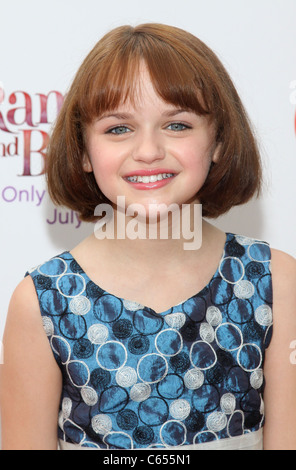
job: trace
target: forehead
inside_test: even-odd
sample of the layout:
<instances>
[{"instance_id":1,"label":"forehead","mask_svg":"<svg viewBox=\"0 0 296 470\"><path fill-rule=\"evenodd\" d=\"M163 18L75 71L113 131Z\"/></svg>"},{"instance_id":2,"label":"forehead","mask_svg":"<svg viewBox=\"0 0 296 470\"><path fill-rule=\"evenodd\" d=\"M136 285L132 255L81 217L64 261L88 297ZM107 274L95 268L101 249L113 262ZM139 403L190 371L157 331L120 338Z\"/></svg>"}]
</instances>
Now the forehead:
<instances>
[{"instance_id":1,"label":"forehead","mask_svg":"<svg viewBox=\"0 0 296 470\"><path fill-rule=\"evenodd\" d=\"M82 75L81 86L78 90L78 109L83 122L89 123L106 112L117 109L120 105L128 103L135 106L139 104L143 95L150 95L172 106L190 110L198 114L210 114L210 107L206 95L205 88L197 70L189 63L181 57L176 55L175 51L165 51L165 54L157 55L158 49L156 49L154 54L145 54L136 50L113 53L112 58L108 56L87 63Z\"/></svg>"},{"instance_id":2,"label":"forehead","mask_svg":"<svg viewBox=\"0 0 296 470\"><path fill-rule=\"evenodd\" d=\"M127 93L123 93L119 102L116 108L135 109L140 109L147 108L147 106L151 106L155 108L159 108L161 110L165 109L167 112L176 110L176 108L180 108L177 103L172 103L165 100L163 98L156 89L151 77L150 73L145 63L142 60L138 72L133 77L133 81L130 85Z\"/></svg>"},{"instance_id":3,"label":"forehead","mask_svg":"<svg viewBox=\"0 0 296 470\"><path fill-rule=\"evenodd\" d=\"M160 111L166 110L166 112L173 111L180 109L193 112L202 115L209 114L205 101L200 90L195 83L191 83L179 81L177 77L172 76L168 79L167 72L162 68L158 68L156 74L142 58L134 67L123 67L115 77L111 74L99 93L92 102L97 103L97 107L92 113L92 119L98 118L108 112L124 108L137 109L147 108L147 106L157 107ZM122 78L119 84L118 77Z\"/></svg>"}]
</instances>

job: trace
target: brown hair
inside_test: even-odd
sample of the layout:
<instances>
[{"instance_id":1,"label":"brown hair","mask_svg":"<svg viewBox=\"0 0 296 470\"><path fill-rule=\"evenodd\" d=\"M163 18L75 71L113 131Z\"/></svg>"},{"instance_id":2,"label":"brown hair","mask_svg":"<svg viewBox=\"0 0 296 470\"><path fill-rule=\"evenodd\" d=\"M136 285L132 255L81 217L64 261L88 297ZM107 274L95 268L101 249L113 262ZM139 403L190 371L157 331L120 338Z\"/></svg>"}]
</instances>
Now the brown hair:
<instances>
[{"instance_id":1,"label":"brown hair","mask_svg":"<svg viewBox=\"0 0 296 470\"><path fill-rule=\"evenodd\" d=\"M78 71L57 118L47 151L46 170L49 193L54 202L68 207L78 212L82 220L95 221L94 210L96 205L102 202L109 202L98 187L93 174L85 172L83 168L83 157L86 152L84 135L85 126L107 110L114 109L128 98L133 99L133 87L136 81L140 62L144 60L148 69L155 89L163 100L179 107L188 109L197 113L207 115L216 123L216 143L220 144L219 161L211 166L207 179L198 194L199 199L203 206L203 216L214 218L228 211L231 207L247 202L255 193L259 194L261 185L261 169L259 152L248 117L235 88L228 74L218 58L203 42L191 34L178 28L159 24L144 24L136 27L122 26L107 33L95 46L85 59Z\"/></svg>"}]
</instances>

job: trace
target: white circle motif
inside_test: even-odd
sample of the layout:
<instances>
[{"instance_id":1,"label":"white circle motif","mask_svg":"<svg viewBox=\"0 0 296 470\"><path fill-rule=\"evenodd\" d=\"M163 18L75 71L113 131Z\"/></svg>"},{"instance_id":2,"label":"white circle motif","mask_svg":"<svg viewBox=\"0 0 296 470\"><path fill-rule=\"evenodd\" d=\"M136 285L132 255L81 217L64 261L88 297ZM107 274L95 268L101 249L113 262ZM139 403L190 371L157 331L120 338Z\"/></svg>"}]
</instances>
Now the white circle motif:
<instances>
[{"instance_id":1,"label":"white circle motif","mask_svg":"<svg viewBox=\"0 0 296 470\"><path fill-rule=\"evenodd\" d=\"M81 395L83 399L84 402L89 406L95 406L98 401L98 396L96 392L93 388L86 386L81 388Z\"/></svg>"},{"instance_id":2,"label":"white circle motif","mask_svg":"<svg viewBox=\"0 0 296 470\"><path fill-rule=\"evenodd\" d=\"M255 240L249 237L238 235L235 236L237 242L242 245L249 245L253 243L254 241Z\"/></svg>"},{"instance_id":3,"label":"white circle motif","mask_svg":"<svg viewBox=\"0 0 296 470\"><path fill-rule=\"evenodd\" d=\"M66 397L62 399L62 414L64 419L70 418L69 417L71 413L72 407L72 401L70 398Z\"/></svg>"},{"instance_id":4,"label":"white circle motif","mask_svg":"<svg viewBox=\"0 0 296 470\"><path fill-rule=\"evenodd\" d=\"M130 399L136 402L140 402L144 401L150 397L151 393L151 388L149 384L147 383L138 383L134 385L130 391Z\"/></svg>"},{"instance_id":5,"label":"white circle motif","mask_svg":"<svg viewBox=\"0 0 296 470\"><path fill-rule=\"evenodd\" d=\"M222 314L219 308L215 306L211 306L207 308L206 317L207 322L212 326L214 327L217 326L222 323Z\"/></svg>"},{"instance_id":6,"label":"white circle motif","mask_svg":"<svg viewBox=\"0 0 296 470\"><path fill-rule=\"evenodd\" d=\"M119 386L124 387L130 387L137 383L137 373L135 369L131 367L127 366L119 369L116 374L116 381Z\"/></svg>"},{"instance_id":7,"label":"white circle motif","mask_svg":"<svg viewBox=\"0 0 296 470\"><path fill-rule=\"evenodd\" d=\"M236 405L236 399L234 395L230 393L225 393L221 398L220 402L220 406L222 410L225 414L231 414L234 412Z\"/></svg>"},{"instance_id":8,"label":"white circle motif","mask_svg":"<svg viewBox=\"0 0 296 470\"><path fill-rule=\"evenodd\" d=\"M44 316L42 317L43 327L47 336L52 336L54 333L54 326L52 320L48 316Z\"/></svg>"},{"instance_id":9,"label":"white circle motif","mask_svg":"<svg viewBox=\"0 0 296 470\"><path fill-rule=\"evenodd\" d=\"M127 300L123 300L123 304L126 309L131 311L135 311L143 309L144 307L143 305L136 302Z\"/></svg>"},{"instance_id":10,"label":"white circle motif","mask_svg":"<svg viewBox=\"0 0 296 470\"><path fill-rule=\"evenodd\" d=\"M250 382L251 386L255 389L259 389L263 384L264 379L263 370L261 369L259 369L253 372L252 373L250 377Z\"/></svg>"},{"instance_id":11,"label":"white circle motif","mask_svg":"<svg viewBox=\"0 0 296 470\"><path fill-rule=\"evenodd\" d=\"M209 323L205 322L202 322L200 326L200 331L199 331L201 339L206 342L210 343L214 341L215 337L215 333L213 328Z\"/></svg>"},{"instance_id":12,"label":"white circle motif","mask_svg":"<svg viewBox=\"0 0 296 470\"><path fill-rule=\"evenodd\" d=\"M92 406L96 405L98 401L98 397L97 393L93 388L89 387L82 387L81 391L81 395L83 400L86 405L91 406Z\"/></svg>"},{"instance_id":13,"label":"white circle motif","mask_svg":"<svg viewBox=\"0 0 296 470\"><path fill-rule=\"evenodd\" d=\"M104 414L98 414L92 418L91 423L93 429L97 434L101 434L104 435L108 433L112 430L112 421L110 417L108 415Z\"/></svg>"},{"instance_id":14,"label":"white circle motif","mask_svg":"<svg viewBox=\"0 0 296 470\"><path fill-rule=\"evenodd\" d=\"M69 304L69 309L70 307L71 312L77 315L86 315L89 311L91 307L91 303L89 299L83 296L79 296L77 297L72 298Z\"/></svg>"},{"instance_id":15,"label":"white circle motif","mask_svg":"<svg viewBox=\"0 0 296 470\"><path fill-rule=\"evenodd\" d=\"M268 305L262 305L256 309L255 312L255 319L259 325L260 324L262 326L268 326L272 325L273 321L273 317L272 310Z\"/></svg>"},{"instance_id":16,"label":"white circle motif","mask_svg":"<svg viewBox=\"0 0 296 470\"><path fill-rule=\"evenodd\" d=\"M109 334L108 329L105 325L99 324L92 324L88 330L87 335L91 343L96 344L102 344L106 342Z\"/></svg>"},{"instance_id":17,"label":"white circle motif","mask_svg":"<svg viewBox=\"0 0 296 470\"><path fill-rule=\"evenodd\" d=\"M245 280L240 280L234 287L234 293L237 298L242 299L247 299L253 296L254 295L255 289L254 285L249 281Z\"/></svg>"},{"instance_id":18,"label":"white circle motif","mask_svg":"<svg viewBox=\"0 0 296 470\"><path fill-rule=\"evenodd\" d=\"M181 420L181 421L185 419L189 416L191 409L190 403L186 400L182 399L178 399L173 402L170 406L170 413L174 419Z\"/></svg>"},{"instance_id":19,"label":"white circle motif","mask_svg":"<svg viewBox=\"0 0 296 470\"><path fill-rule=\"evenodd\" d=\"M195 390L199 388L203 385L205 379L202 371L196 368L187 371L184 377L184 383L186 387L187 388L191 390Z\"/></svg>"},{"instance_id":20,"label":"white circle motif","mask_svg":"<svg viewBox=\"0 0 296 470\"><path fill-rule=\"evenodd\" d=\"M221 412L212 412L208 417L206 423L209 430L214 432L218 432L225 428L227 424L227 418L225 413Z\"/></svg>"},{"instance_id":21,"label":"white circle motif","mask_svg":"<svg viewBox=\"0 0 296 470\"><path fill-rule=\"evenodd\" d=\"M178 312L171 314L167 314L164 318L166 323L172 328L179 329L183 327L186 321L186 317L184 313L180 312Z\"/></svg>"}]
</instances>

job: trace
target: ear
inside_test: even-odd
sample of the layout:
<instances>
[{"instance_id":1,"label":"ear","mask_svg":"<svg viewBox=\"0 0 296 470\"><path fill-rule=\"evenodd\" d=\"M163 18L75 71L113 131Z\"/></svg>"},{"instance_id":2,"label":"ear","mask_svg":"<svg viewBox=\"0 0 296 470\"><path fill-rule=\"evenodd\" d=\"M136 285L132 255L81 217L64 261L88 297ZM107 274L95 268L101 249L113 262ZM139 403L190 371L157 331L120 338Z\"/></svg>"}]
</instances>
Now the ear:
<instances>
[{"instance_id":1,"label":"ear","mask_svg":"<svg viewBox=\"0 0 296 470\"><path fill-rule=\"evenodd\" d=\"M222 144L221 142L217 144L214 150L212 155L212 159L211 159L213 163L217 163L219 161L220 153Z\"/></svg>"},{"instance_id":2,"label":"ear","mask_svg":"<svg viewBox=\"0 0 296 470\"><path fill-rule=\"evenodd\" d=\"M88 155L85 153L84 152L83 159L83 170L88 173L92 172L93 170L91 162Z\"/></svg>"}]
</instances>

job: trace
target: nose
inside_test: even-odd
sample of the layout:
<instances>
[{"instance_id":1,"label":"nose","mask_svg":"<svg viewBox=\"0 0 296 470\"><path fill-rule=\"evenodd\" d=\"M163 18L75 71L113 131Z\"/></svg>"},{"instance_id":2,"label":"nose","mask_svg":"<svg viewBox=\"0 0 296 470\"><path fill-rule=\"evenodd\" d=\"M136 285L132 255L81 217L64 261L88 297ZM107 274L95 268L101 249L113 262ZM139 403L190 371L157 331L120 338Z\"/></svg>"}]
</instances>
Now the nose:
<instances>
[{"instance_id":1,"label":"nose","mask_svg":"<svg viewBox=\"0 0 296 470\"><path fill-rule=\"evenodd\" d=\"M148 163L150 164L156 161L164 159L165 155L165 151L162 139L160 135L156 132L151 131L147 131L140 133L135 141L135 143L132 156L135 161L140 162Z\"/></svg>"}]
</instances>

